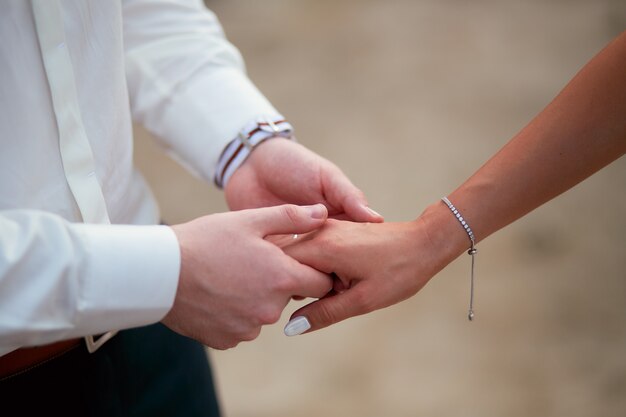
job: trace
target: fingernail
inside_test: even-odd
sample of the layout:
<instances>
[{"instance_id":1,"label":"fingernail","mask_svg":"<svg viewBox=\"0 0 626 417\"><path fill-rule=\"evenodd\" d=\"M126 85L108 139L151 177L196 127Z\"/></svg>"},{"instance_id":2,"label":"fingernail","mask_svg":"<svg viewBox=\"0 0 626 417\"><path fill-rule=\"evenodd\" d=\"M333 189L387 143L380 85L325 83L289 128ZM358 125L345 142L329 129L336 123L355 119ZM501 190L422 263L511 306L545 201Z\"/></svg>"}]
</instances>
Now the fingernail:
<instances>
[{"instance_id":1,"label":"fingernail","mask_svg":"<svg viewBox=\"0 0 626 417\"><path fill-rule=\"evenodd\" d=\"M320 204L315 204L317 205L307 206L305 207L310 217L314 219L320 219L325 217L326 215L326 209L324 205Z\"/></svg>"},{"instance_id":2,"label":"fingernail","mask_svg":"<svg viewBox=\"0 0 626 417\"><path fill-rule=\"evenodd\" d=\"M311 326L307 318L303 316L297 316L289 321L284 328L284 332L286 336L294 336L299 335L311 328Z\"/></svg>"},{"instance_id":3,"label":"fingernail","mask_svg":"<svg viewBox=\"0 0 626 417\"><path fill-rule=\"evenodd\" d=\"M381 217L383 216L371 208L366 206L367 207L365 207L367 211L368 211L373 215L377 217Z\"/></svg>"}]
</instances>

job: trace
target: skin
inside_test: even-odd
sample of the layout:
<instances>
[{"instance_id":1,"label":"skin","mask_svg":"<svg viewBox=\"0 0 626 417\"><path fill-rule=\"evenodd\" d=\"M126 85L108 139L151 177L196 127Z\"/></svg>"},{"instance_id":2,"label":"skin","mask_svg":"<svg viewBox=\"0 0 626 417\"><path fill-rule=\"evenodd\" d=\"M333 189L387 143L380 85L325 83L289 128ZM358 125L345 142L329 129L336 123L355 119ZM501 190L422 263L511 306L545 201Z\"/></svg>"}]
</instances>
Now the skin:
<instances>
[{"instance_id":1,"label":"skin","mask_svg":"<svg viewBox=\"0 0 626 417\"><path fill-rule=\"evenodd\" d=\"M340 169L334 164L295 142L279 138L262 142L251 154L243 165L239 167L225 187L225 197L230 209L237 210L244 208L262 207L288 203L295 204L306 204L323 203L327 208L331 217L363 222L383 222L382 216L369 208L364 194L355 186L350 181Z\"/></svg>"},{"instance_id":2,"label":"skin","mask_svg":"<svg viewBox=\"0 0 626 417\"><path fill-rule=\"evenodd\" d=\"M329 292L333 283L328 276L285 255L278 247L264 239L268 235L279 233L304 233L315 229L323 224L327 216L326 208L322 204L305 207L286 205L205 216L184 224L173 226L181 248L181 272L174 305L162 322L172 329L217 349L232 348L240 342L256 339L263 325L275 323L293 295L320 298Z\"/></svg>"},{"instance_id":3,"label":"skin","mask_svg":"<svg viewBox=\"0 0 626 417\"><path fill-rule=\"evenodd\" d=\"M368 207L364 196L335 165L299 144L280 138L264 141L255 148L246 161L239 167L225 187L225 197L232 212L201 217L188 223L172 226L181 247L181 269L178 288L173 307L163 320L167 327L217 349L232 348L241 342L256 339L263 325L276 323L290 299L321 298L332 289L332 281L329 276L294 260L266 238L273 235L306 233L321 227L330 213L333 217L366 222L380 222L384 219ZM294 205L314 205L307 208Z\"/></svg>"},{"instance_id":4,"label":"skin","mask_svg":"<svg viewBox=\"0 0 626 417\"><path fill-rule=\"evenodd\" d=\"M626 148L626 31L588 62L552 102L474 174L448 196L472 228L478 242L567 190L625 154ZM291 317L304 316L309 320L312 332L345 319L391 305L414 295L438 272L469 248L469 237L444 203L438 201L430 205L415 221L392 224L357 224L329 220L320 230L293 242L284 240L285 252L301 262L327 273L334 273L339 281L330 295L312 303L295 312Z\"/></svg>"}]
</instances>

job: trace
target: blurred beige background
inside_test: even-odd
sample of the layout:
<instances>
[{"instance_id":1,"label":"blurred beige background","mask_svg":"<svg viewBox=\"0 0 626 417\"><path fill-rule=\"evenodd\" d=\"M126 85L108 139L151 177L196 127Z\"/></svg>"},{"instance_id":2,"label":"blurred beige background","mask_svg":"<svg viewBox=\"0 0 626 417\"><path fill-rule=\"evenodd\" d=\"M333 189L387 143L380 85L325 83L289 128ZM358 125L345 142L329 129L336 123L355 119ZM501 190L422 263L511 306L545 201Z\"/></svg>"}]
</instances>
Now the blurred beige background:
<instances>
[{"instance_id":1,"label":"blurred beige background","mask_svg":"<svg viewBox=\"0 0 626 417\"><path fill-rule=\"evenodd\" d=\"M476 321L467 323L469 257L461 257L437 276L415 297L397 306L342 323L320 332L291 339L281 333L287 318L301 303L290 304L279 324L265 328L258 340L224 352L210 351L226 417L327 416L389 417L414 416L525 416L626 416L626 161L623 157L600 173L483 242L477 260ZM427 204L450 192L529 121L599 49L626 27L626 3L617 0L559 1L446 1L214 0L207 3L218 14L230 40L242 50L251 78L294 125L299 141L339 165L368 196L372 207L393 221L414 219ZM168 222L184 221L206 213L227 210L220 192L190 176L157 149L146 132L137 127L136 160L152 185Z\"/></svg>"}]
</instances>

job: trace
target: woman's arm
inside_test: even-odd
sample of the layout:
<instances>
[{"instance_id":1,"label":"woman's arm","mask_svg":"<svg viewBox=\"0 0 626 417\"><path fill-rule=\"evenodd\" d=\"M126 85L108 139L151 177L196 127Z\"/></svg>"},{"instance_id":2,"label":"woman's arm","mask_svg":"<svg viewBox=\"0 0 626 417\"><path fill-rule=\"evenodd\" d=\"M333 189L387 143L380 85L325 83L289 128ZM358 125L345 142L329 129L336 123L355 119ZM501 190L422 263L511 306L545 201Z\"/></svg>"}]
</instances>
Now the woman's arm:
<instances>
[{"instance_id":1,"label":"woman's arm","mask_svg":"<svg viewBox=\"0 0 626 417\"><path fill-rule=\"evenodd\" d=\"M572 187L626 153L626 31L591 59L547 107L473 175L452 193L449 198L472 228L477 241L483 239ZM439 201L429 206L416 221L406 223L357 225L343 222L329 222L320 233L284 250L299 260L326 272L335 272L340 279L339 294L313 303L295 312L293 317L306 316L313 331L344 319L390 305L414 295L435 274L471 246L468 236L445 204Z\"/></svg>"},{"instance_id":2,"label":"woman's arm","mask_svg":"<svg viewBox=\"0 0 626 417\"><path fill-rule=\"evenodd\" d=\"M478 239L484 238L567 190L626 153L626 31L588 63L547 107L479 170L450 195L450 199L470 221Z\"/></svg>"}]
</instances>

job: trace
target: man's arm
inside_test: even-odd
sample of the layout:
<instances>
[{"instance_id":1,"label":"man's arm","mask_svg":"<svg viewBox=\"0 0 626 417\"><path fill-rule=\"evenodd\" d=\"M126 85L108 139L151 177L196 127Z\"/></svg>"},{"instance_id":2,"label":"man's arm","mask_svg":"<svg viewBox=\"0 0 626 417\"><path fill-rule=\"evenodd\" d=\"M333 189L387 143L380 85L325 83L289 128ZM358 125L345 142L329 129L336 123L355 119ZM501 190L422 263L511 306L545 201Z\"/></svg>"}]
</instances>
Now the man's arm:
<instances>
[{"instance_id":1,"label":"man's arm","mask_svg":"<svg viewBox=\"0 0 626 417\"><path fill-rule=\"evenodd\" d=\"M133 119L143 125L179 160L193 172L212 183L219 154L245 124L261 115L279 115L276 110L247 77L243 60L239 52L226 38L217 17L199 0L164 1L160 0L123 0L124 42L127 80Z\"/></svg>"},{"instance_id":2,"label":"man's arm","mask_svg":"<svg viewBox=\"0 0 626 417\"><path fill-rule=\"evenodd\" d=\"M43 212L23 210L5 211L0 216L0 356L22 346L32 346L150 324L160 321L176 331L212 347L224 349L255 338L263 325L276 322L292 296L321 298L330 290L332 283L328 276L293 260L264 238L268 235L311 232L324 223L328 211L321 205L305 207L285 205L275 207L206 216L181 225L161 226L94 225L70 223L55 215Z\"/></svg>"},{"instance_id":3,"label":"man's arm","mask_svg":"<svg viewBox=\"0 0 626 417\"><path fill-rule=\"evenodd\" d=\"M188 168L208 181L213 181L218 158L228 143L235 139L242 128L259 116L274 117L280 115L246 76L243 61L238 51L225 37L217 17L204 6L201 1L193 0L174 2L155 0L125 0L124 5L124 36L131 107L135 119L144 125ZM369 209L364 195L335 165L300 145L280 139L266 141L256 148L251 155L235 173L225 187L228 205L235 210L288 203L299 204L325 203L332 216L361 221L381 222L383 217Z\"/></svg>"},{"instance_id":4,"label":"man's arm","mask_svg":"<svg viewBox=\"0 0 626 417\"><path fill-rule=\"evenodd\" d=\"M175 234L166 226L93 225L70 223L58 216L49 213L31 210L13 210L0 212L0 355L19 347L39 345L76 337L99 334L111 330L141 326L159 321L171 307L177 287L180 264L180 255Z\"/></svg>"}]
</instances>

